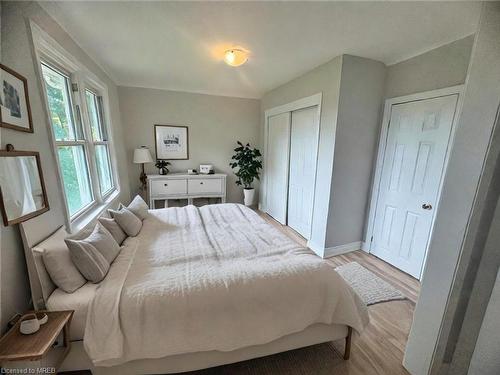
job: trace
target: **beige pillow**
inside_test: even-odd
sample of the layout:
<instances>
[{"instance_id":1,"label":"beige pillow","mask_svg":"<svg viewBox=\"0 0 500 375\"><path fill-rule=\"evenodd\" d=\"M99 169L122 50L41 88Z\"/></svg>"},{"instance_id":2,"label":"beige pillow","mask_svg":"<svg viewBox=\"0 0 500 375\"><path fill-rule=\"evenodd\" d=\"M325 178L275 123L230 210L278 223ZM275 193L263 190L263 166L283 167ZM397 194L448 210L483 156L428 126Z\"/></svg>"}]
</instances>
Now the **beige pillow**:
<instances>
[{"instance_id":1,"label":"beige pillow","mask_svg":"<svg viewBox=\"0 0 500 375\"><path fill-rule=\"evenodd\" d=\"M109 210L110 214L116 221L128 236L135 237L140 231L142 227L142 221L134 214L126 208L122 208L121 210L117 211L113 210Z\"/></svg>"},{"instance_id":2,"label":"beige pillow","mask_svg":"<svg viewBox=\"0 0 500 375\"><path fill-rule=\"evenodd\" d=\"M96 240L97 235L93 235L97 232L95 231L87 238L82 240L68 239L65 240L69 250L73 262L78 269L85 278L93 283L97 283L103 280L109 270L110 264L103 255L94 245L103 241L100 237ZM109 239L117 245L117 244L108 232Z\"/></svg>"},{"instance_id":3,"label":"beige pillow","mask_svg":"<svg viewBox=\"0 0 500 375\"><path fill-rule=\"evenodd\" d=\"M111 264L117 256L120 251L120 247L114 238L111 234L101 223L97 223L91 235L83 240L90 243L102 254L109 264Z\"/></svg>"},{"instance_id":4,"label":"beige pillow","mask_svg":"<svg viewBox=\"0 0 500 375\"><path fill-rule=\"evenodd\" d=\"M126 208L133 213L140 219L143 220L147 217L149 208L147 204L142 198L141 196L137 195L136 195L129 205ZM119 209L123 208L124 206L120 203Z\"/></svg>"},{"instance_id":5,"label":"beige pillow","mask_svg":"<svg viewBox=\"0 0 500 375\"><path fill-rule=\"evenodd\" d=\"M116 221L115 219L111 218L100 217L98 220L109 232L113 237L118 244L119 245L121 245L126 238L127 236L126 234L119 225Z\"/></svg>"},{"instance_id":6,"label":"beige pillow","mask_svg":"<svg viewBox=\"0 0 500 375\"><path fill-rule=\"evenodd\" d=\"M42 258L46 269L53 283L62 290L67 293L71 293L78 289L86 283L85 279L76 267L72 261L70 253L66 245L65 240L67 233L63 227L46 240L39 244L33 249L42 253Z\"/></svg>"}]
</instances>

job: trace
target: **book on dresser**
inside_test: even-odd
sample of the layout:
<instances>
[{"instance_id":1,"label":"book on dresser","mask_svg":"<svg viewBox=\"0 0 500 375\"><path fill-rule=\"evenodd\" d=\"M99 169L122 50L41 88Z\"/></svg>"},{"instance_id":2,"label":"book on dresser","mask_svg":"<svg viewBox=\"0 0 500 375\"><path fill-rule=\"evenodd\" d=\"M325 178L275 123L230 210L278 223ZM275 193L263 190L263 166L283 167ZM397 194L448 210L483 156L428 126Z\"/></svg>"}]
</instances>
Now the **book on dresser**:
<instances>
[{"instance_id":1,"label":"book on dresser","mask_svg":"<svg viewBox=\"0 0 500 375\"><path fill-rule=\"evenodd\" d=\"M193 204L194 199L203 198L218 198L222 204L226 202L226 181L227 175L218 173L205 175L202 174L194 175L182 173L174 173L166 175L147 175L147 188L149 204L151 209L155 208L155 202L160 200L165 202L165 207L169 207L168 200L187 200L187 204Z\"/></svg>"}]
</instances>

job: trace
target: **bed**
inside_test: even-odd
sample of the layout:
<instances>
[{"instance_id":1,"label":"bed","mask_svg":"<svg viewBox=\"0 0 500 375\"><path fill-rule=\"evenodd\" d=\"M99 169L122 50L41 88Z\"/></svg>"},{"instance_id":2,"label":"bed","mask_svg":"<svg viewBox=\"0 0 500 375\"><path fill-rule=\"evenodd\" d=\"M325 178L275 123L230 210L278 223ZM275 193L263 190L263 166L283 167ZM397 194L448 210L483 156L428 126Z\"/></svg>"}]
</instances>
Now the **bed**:
<instances>
[{"instance_id":1,"label":"bed","mask_svg":"<svg viewBox=\"0 0 500 375\"><path fill-rule=\"evenodd\" d=\"M366 306L329 264L296 243L244 206L236 204L218 204L198 208L193 206L151 210L138 236L127 238L104 280L98 284L87 283L71 295L55 288L43 268L43 262L32 248L56 229L40 230L42 216L21 224L33 297L36 307L53 310L68 309L75 310L71 331L72 348L60 371L90 369L95 374L146 374L183 372L231 363L325 342L346 339L346 358L348 358L352 329L361 332L368 322Z\"/></svg>"}]
</instances>

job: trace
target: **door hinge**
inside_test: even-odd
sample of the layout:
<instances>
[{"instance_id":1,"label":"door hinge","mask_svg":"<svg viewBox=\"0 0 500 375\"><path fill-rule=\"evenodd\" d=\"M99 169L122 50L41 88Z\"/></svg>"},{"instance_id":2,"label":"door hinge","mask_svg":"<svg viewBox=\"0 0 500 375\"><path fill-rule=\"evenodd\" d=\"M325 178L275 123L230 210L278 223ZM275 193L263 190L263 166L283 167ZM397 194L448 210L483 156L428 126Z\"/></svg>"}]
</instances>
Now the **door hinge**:
<instances>
[{"instance_id":1,"label":"door hinge","mask_svg":"<svg viewBox=\"0 0 500 375\"><path fill-rule=\"evenodd\" d=\"M375 237L371 236L370 242L372 243L373 242L373 238Z\"/></svg>"},{"instance_id":2,"label":"door hinge","mask_svg":"<svg viewBox=\"0 0 500 375\"><path fill-rule=\"evenodd\" d=\"M78 84L76 83L72 83L71 86L72 91L74 92L78 92Z\"/></svg>"}]
</instances>

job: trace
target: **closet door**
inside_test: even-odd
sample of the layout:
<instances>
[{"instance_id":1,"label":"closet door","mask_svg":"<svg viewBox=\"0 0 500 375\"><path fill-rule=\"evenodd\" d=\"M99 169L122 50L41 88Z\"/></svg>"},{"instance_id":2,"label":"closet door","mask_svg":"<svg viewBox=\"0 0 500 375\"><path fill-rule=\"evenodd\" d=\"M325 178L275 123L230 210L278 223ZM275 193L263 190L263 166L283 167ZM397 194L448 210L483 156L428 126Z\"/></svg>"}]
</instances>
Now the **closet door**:
<instances>
[{"instance_id":1,"label":"closet door","mask_svg":"<svg viewBox=\"0 0 500 375\"><path fill-rule=\"evenodd\" d=\"M266 207L267 213L282 224L286 225L287 209L288 176L289 166L289 151L290 129L290 113L283 113L268 118L268 138L266 161Z\"/></svg>"},{"instance_id":2,"label":"closet door","mask_svg":"<svg viewBox=\"0 0 500 375\"><path fill-rule=\"evenodd\" d=\"M308 240L310 235L315 183L318 137L318 107L314 106L292 112L291 117L290 169L289 176L288 209L288 225Z\"/></svg>"}]
</instances>

